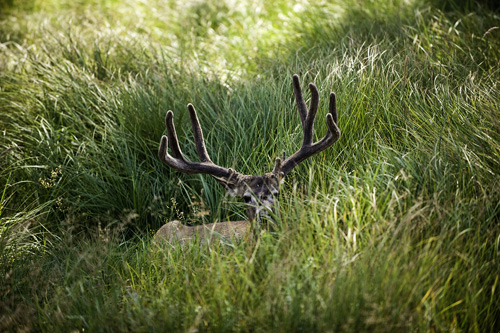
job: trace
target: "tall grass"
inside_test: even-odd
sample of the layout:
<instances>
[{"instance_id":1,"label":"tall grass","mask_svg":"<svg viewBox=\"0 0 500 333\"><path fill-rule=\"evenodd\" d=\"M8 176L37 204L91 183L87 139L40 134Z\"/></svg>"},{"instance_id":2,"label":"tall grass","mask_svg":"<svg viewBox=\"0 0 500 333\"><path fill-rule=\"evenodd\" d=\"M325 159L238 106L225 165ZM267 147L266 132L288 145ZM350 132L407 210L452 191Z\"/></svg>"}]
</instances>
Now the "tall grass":
<instances>
[{"instance_id":1,"label":"tall grass","mask_svg":"<svg viewBox=\"0 0 500 333\"><path fill-rule=\"evenodd\" d=\"M19 7L7 2L0 17L0 273L0 329L56 331L257 331L499 331L500 308L498 293L500 238L500 97L499 88L500 42L499 15L484 5L468 2L466 12L457 3L381 1L292 2L263 0L246 2L158 1L121 3L105 1L30 1ZM301 129L292 91L291 74L299 73L304 88L313 81L320 90L320 109L314 132L318 138L324 135L328 92L337 92L341 137L334 147L305 161L288 176L281 192L276 232L263 232L253 244L241 243L154 247L150 235L168 220L179 219L187 225L240 219L245 215L242 205L229 199L215 181L207 176L181 174L167 168L155 157L166 111L172 109L182 149L194 161L196 154L185 107L190 102L197 107L211 158L218 164L252 175L270 171L275 156L294 153L301 143Z\"/></svg>"}]
</instances>

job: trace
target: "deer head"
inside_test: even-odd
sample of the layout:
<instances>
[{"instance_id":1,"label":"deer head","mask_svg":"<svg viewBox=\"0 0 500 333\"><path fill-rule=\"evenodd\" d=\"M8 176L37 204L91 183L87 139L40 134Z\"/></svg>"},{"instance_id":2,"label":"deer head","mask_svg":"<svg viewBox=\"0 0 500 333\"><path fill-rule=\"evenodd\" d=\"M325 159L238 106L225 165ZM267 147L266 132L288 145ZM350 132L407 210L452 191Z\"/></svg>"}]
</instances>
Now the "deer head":
<instances>
[{"instance_id":1,"label":"deer head","mask_svg":"<svg viewBox=\"0 0 500 333\"><path fill-rule=\"evenodd\" d=\"M276 158L276 164L271 172L257 176L241 174L230 168L225 168L217 165L212 162L206 149L202 131L195 108L191 103L187 105L194 134L196 150L201 162L191 162L185 158L180 148L173 121L173 111L168 111L165 118L167 136L162 136L158 153L161 161L169 167L188 174L208 174L214 177L221 185L225 187L229 195L243 199L247 206L247 214L249 221L256 220L260 222L262 218L267 217L274 212L277 206L276 198L279 192L279 188L285 176L297 165L309 157L326 149L339 139L340 131L337 124L336 95L330 92L329 111L326 116L326 122L328 130L325 136L317 142L313 142L313 128L319 102L319 95L316 86L310 82L311 101L308 109L303 97L298 75L293 75L293 87L301 121L303 132L302 146L299 150L287 158L285 152L282 158ZM170 145L171 156L168 152L167 145Z\"/></svg>"}]
</instances>

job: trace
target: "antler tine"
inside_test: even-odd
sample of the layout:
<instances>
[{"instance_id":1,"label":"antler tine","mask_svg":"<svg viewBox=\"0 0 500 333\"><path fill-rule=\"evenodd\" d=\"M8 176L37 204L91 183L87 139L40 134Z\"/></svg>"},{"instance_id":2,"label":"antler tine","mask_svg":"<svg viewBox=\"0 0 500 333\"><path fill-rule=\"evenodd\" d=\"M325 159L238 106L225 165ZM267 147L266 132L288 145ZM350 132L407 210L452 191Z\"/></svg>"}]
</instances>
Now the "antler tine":
<instances>
[{"instance_id":1,"label":"antler tine","mask_svg":"<svg viewBox=\"0 0 500 333\"><path fill-rule=\"evenodd\" d=\"M278 157L276 159L275 167L273 169L272 173L277 174L279 174L281 172L282 166L282 159Z\"/></svg>"},{"instance_id":2,"label":"antler tine","mask_svg":"<svg viewBox=\"0 0 500 333\"><path fill-rule=\"evenodd\" d=\"M318 91L316 87L313 83L309 83L309 88L311 92L311 99L309 111L308 110L306 120L303 126L303 145L308 145L312 144L313 140L313 132L314 122L318 108L319 102L319 95Z\"/></svg>"},{"instance_id":3,"label":"antler tine","mask_svg":"<svg viewBox=\"0 0 500 333\"><path fill-rule=\"evenodd\" d=\"M329 108L329 112L326 116L326 121L328 128L326 135L320 140L313 144L313 126L319 103L319 96L318 91L315 85L310 82L309 87L311 94L311 101L309 111L307 108L302 93L298 76L295 74L293 77L293 85L303 129L303 139L301 148L295 153L284 161L276 162L275 170L281 169L284 175L291 171L295 166L307 158L327 148L337 141L340 136L340 131L337 125L337 118L336 97L333 91L330 95Z\"/></svg>"},{"instance_id":4,"label":"antler tine","mask_svg":"<svg viewBox=\"0 0 500 333\"><path fill-rule=\"evenodd\" d=\"M297 74L293 74L293 87L297 105L299 113L301 120L301 124L304 125L305 119L306 121L308 110L307 112L307 107L302 94L302 90L300 86L300 83L299 78Z\"/></svg>"},{"instance_id":5,"label":"antler tine","mask_svg":"<svg viewBox=\"0 0 500 333\"><path fill-rule=\"evenodd\" d=\"M166 126L168 139L170 140L170 146L174 158L184 160L184 158L181 150L179 144L175 128L173 122L173 113L170 109L166 115L165 120L165 124Z\"/></svg>"},{"instance_id":6,"label":"antler tine","mask_svg":"<svg viewBox=\"0 0 500 333\"><path fill-rule=\"evenodd\" d=\"M199 163L191 162L186 159L182 153L179 144L173 121L173 111L168 111L165 119L167 134L167 136L162 136L158 153L160 159L164 164L177 170L189 174L197 174L195 173L209 174L215 177L224 178L230 178L234 175L235 171L231 169L227 169L214 164L209 157L204 143L202 131L197 116L196 112L193 106L189 103L188 108L190 115L196 144L196 148L199 156L202 161ZM170 147L173 157L168 152L168 141L170 141Z\"/></svg>"},{"instance_id":7,"label":"antler tine","mask_svg":"<svg viewBox=\"0 0 500 333\"><path fill-rule=\"evenodd\" d=\"M205 146L203 134L197 115L195 108L191 103L187 105L189 112L196 145L196 149L201 162L212 162L209 156Z\"/></svg>"},{"instance_id":8,"label":"antler tine","mask_svg":"<svg viewBox=\"0 0 500 333\"><path fill-rule=\"evenodd\" d=\"M313 136L313 128L314 122L318 108L319 102L319 94L316 86L312 83L309 84L309 88L311 92L311 100L309 110L308 110L303 96L299 78L297 74L293 74L293 86L302 126L303 128L303 144L308 145L312 144Z\"/></svg>"},{"instance_id":9,"label":"antler tine","mask_svg":"<svg viewBox=\"0 0 500 333\"><path fill-rule=\"evenodd\" d=\"M334 92L331 92L330 94L329 107L329 113L332 114L334 122L337 123L337 111L336 100L336 96Z\"/></svg>"}]
</instances>

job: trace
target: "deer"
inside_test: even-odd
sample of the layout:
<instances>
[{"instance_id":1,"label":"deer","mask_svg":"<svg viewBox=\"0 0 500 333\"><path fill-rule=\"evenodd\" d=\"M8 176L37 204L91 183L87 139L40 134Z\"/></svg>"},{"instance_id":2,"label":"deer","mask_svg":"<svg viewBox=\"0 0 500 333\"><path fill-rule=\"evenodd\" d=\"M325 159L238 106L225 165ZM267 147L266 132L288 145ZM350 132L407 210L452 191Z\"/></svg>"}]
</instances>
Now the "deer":
<instances>
[{"instance_id":1,"label":"deer","mask_svg":"<svg viewBox=\"0 0 500 333\"><path fill-rule=\"evenodd\" d=\"M284 151L282 158L277 156L273 171L260 175L244 175L231 168L224 168L212 162L206 148L202 131L196 110L192 104L187 104L197 153L201 162L193 162L186 159L181 150L174 125L172 110L168 111L165 118L165 123L167 135L162 136L158 152L159 159L167 166L175 170L188 174L206 174L212 176L218 183L222 185L230 196L242 199L246 206L247 220L218 222L196 226L186 226L177 220L166 223L157 231L153 238L155 242L165 240L171 243L177 240L182 244L195 239L202 241L209 241L215 237L240 240L252 238L252 230L255 223L259 226L265 221L271 219L276 212L278 205L277 200L281 184L284 182L284 178L293 168L306 159L326 149L332 145L339 139L341 134L337 124L336 93L330 92L329 109L326 115L327 132L321 140L313 142L314 123L319 103L319 95L317 87L312 83L308 85L311 95L310 105L308 109L303 96L298 74L293 74L293 89L302 127L302 145L295 153L288 157ZM170 146L171 154L167 151Z\"/></svg>"}]
</instances>

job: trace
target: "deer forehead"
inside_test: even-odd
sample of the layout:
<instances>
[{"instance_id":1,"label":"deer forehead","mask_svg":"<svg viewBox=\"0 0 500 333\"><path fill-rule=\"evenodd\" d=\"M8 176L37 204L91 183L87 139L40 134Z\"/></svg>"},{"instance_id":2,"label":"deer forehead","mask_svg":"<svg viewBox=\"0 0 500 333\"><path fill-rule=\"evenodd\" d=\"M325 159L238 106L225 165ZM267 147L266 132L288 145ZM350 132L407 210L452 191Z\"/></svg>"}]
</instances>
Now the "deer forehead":
<instances>
[{"instance_id":1,"label":"deer forehead","mask_svg":"<svg viewBox=\"0 0 500 333\"><path fill-rule=\"evenodd\" d=\"M254 193L263 193L261 192L269 193L273 193L279 189L279 183L277 179L274 175L267 174L262 176L252 176L242 181L246 191L245 192L250 190Z\"/></svg>"}]
</instances>

